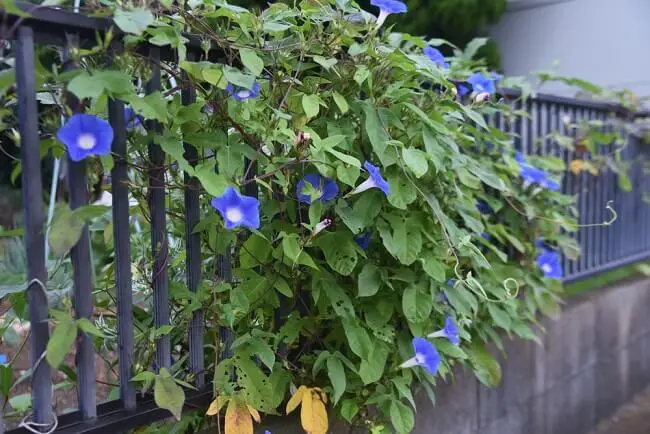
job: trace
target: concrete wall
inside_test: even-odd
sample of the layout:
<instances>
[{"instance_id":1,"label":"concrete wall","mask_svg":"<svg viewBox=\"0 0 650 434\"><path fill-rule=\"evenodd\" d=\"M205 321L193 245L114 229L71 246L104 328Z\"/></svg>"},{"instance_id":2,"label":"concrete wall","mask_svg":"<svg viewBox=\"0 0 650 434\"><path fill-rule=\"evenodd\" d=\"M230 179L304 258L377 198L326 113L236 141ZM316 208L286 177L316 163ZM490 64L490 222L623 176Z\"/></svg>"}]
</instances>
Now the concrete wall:
<instances>
[{"instance_id":1,"label":"concrete wall","mask_svg":"<svg viewBox=\"0 0 650 434\"><path fill-rule=\"evenodd\" d=\"M490 36L498 43L502 56L503 66L507 75L526 75L543 70L551 69L555 61L560 62L556 70L563 75L576 76L613 89L629 88L639 96L650 96L650 58L645 47L650 39L650 26L646 25L650 14L650 0L512 0L509 10L498 24L491 29ZM559 84L549 84L540 89L550 93L573 95L575 91L571 91Z\"/></svg>"},{"instance_id":2,"label":"concrete wall","mask_svg":"<svg viewBox=\"0 0 650 434\"><path fill-rule=\"evenodd\" d=\"M543 345L521 340L505 340L507 358L501 358L503 377L500 387L490 389L481 385L471 372L460 373L453 384L442 384L436 388L437 405L433 407L426 396L418 396L415 434L584 434L602 420L608 418L620 406L650 384L650 278L620 283L571 300L557 319L542 321L547 333L539 333ZM274 419L268 418L266 427L274 433L291 434L302 433L295 418L289 424L286 418ZM330 432L336 434L345 434L353 432L341 425L335 425Z\"/></svg>"},{"instance_id":3,"label":"concrete wall","mask_svg":"<svg viewBox=\"0 0 650 434\"><path fill-rule=\"evenodd\" d=\"M465 375L455 384L447 384L437 389L438 405L433 407L421 398L416 421L416 433L439 434L584 434L599 421L608 418L621 405L650 384L650 280L645 279L625 283L598 291L572 301L557 320L544 320L547 334L539 334L543 341L543 347L533 342L517 340L506 342L507 359L501 358L503 377L501 385L493 389L486 388L471 376Z\"/></svg>"}]
</instances>

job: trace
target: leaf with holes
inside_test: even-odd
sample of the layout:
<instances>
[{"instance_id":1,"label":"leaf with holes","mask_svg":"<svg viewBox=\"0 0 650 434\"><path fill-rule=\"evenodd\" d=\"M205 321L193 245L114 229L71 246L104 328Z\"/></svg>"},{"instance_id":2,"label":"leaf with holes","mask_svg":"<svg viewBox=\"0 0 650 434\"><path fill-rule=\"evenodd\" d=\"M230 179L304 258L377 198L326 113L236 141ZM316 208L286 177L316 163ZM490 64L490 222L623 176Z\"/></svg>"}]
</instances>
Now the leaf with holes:
<instances>
[{"instance_id":1,"label":"leaf with holes","mask_svg":"<svg viewBox=\"0 0 650 434\"><path fill-rule=\"evenodd\" d=\"M351 236L342 232L328 233L318 239L318 245L321 249L329 266L335 271L340 274L346 276L350 275L356 266L358 259L356 249L353 244L354 242Z\"/></svg>"}]
</instances>

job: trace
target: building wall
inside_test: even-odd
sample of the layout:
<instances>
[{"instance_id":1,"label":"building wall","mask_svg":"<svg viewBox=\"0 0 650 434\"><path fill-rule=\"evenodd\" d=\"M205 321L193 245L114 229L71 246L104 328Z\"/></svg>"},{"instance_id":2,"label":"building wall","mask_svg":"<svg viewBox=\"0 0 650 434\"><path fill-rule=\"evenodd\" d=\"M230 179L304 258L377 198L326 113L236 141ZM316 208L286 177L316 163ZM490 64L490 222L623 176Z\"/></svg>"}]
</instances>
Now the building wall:
<instances>
[{"instance_id":1,"label":"building wall","mask_svg":"<svg viewBox=\"0 0 650 434\"><path fill-rule=\"evenodd\" d=\"M620 406L650 385L650 316L647 311L650 304L650 278L621 282L609 288L596 290L570 301L558 318L544 320L542 324L546 331L538 334L543 345L530 341L504 338L507 357L501 356L502 380L498 387L490 389L479 383L471 372L460 372L453 382L441 382L435 389L437 405L433 406L425 394L418 395L415 434L577 434L586 433L600 421L608 419ZM268 428L272 433L295 434L302 433L297 416L280 418L268 417L255 432L261 434ZM352 430L340 424L332 424L330 434L367 434L365 429Z\"/></svg>"},{"instance_id":2,"label":"building wall","mask_svg":"<svg viewBox=\"0 0 650 434\"><path fill-rule=\"evenodd\" d=\"M641 97L650 97L650 58L647 47L650 42L650 0L511 0L508 12L490 32L492 37L500 47L504 69L507 75L526 75L532 72L552 69L555 61L559 62L556 71L563 75L574 76L616 89L629 88ZM542 90L552 93L570 95L575 93L560 85L549 85Z\"/></svg>"}]
</instances>

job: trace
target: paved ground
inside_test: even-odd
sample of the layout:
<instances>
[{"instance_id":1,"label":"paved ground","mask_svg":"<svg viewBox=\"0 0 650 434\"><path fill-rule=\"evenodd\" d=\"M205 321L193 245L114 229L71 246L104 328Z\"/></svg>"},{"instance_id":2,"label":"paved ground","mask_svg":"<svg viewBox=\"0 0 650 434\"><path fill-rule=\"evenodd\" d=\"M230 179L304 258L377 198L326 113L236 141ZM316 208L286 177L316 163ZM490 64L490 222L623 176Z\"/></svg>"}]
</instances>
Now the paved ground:
<instances>
[{"instance_id":1,"label":"paved ground","mask_svg":"<svg viewBox=\"0 0 650 434\"><path fill-rule=\"evenodd\" d=\"M619 409L612 418L599 424L596 428L588 434L650 434L650 387Z\"/></svg>"}]
</instances>

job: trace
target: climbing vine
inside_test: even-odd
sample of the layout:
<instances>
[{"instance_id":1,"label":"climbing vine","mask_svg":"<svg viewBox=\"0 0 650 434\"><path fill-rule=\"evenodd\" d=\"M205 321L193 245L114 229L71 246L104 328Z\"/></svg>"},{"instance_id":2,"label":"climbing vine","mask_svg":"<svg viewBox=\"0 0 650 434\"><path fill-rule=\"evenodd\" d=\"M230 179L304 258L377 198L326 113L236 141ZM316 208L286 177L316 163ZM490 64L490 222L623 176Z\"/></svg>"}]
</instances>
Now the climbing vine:
<instances>
[{"instance_id":1,"label":"climbing vine","mask_svg":"<svg viewBox=\"0 0 650 434\"><path fill-rule=\"evenodd\" d=\"M346 0L271 5L259 14L221 1L193 1L180 5L169 1L137 6L105 1L95 12L112 16L117 28L126 33L124 51L113 51L112 34L99 35L96 47L68 51L77 69L65 72L59 63L39 68L39 101L49 107L42 116L42 153L88 161L90 183L114 166L110 146L114 132L106 118L109 97L127 103L129 184L132 220L131 240L137 363L132 378L142 392L153 391L156 402L180 420L185 394L195 379L188 366L187 337L193 312L204 311L206 370L213 376L214 400L205 417L191 416L191 424L217 424L228 433L250 433L266 414L286 414L300 408L302 426L307 433L325 433L333 418L385 431L410 432L414 425L414 390L423 390L434 401L434 384L453 375L456 366L469 366L484 385L497 385L502 372L486 343L503 350L503 334L536 340L537 314L556 315L562 295L560 253L574 259L579 251L569 233L577 228L573 199L559 193L565 163L557 157L524 156L514 151L512 137L485 121L497 112L513 120L513 110L497 96L509 80L477 66L472 59L485 40L477 40L446 58L437 50L437 41L383 31L382 22L389 14L408 13L398 0L372 0L378 19ZM72 211L62 203L49 230L51 251L61 269L68 269L67 252L77 241L84 222L91 222L97 308L102 312L94 321L72 321L67 297L53 304L52 319L56 325L45 360L61 370L78 330L93 336L97 352L113 368L117 343L114 310L115 273L110 200ZM150 142L162 148L169 250L170 325L156 328L152 320L151 278L157 271L147 243L150 223L147 194ZM202 274L198 292L188 291L184 267L184 190L190 177L201 183L201 221L193 230L201 236ZM173 49L178 61L160 64L164 88L144 95L152 66L138 48L144 43ZM155 342L169 335L173 349L170 369L155 365ZM205 54L198 59L187 55L188 34L200 35ZM76 113L64 103L66 92L78 98L84 113ZM197 102L183 106L180 92L194 88ZM222 262L232 261L232 279L225 279ZM39 61L52 58L52 48L40 48ZM184 143L196 150L197 158L187 157Z\"/></svg>"}]
</instances>

